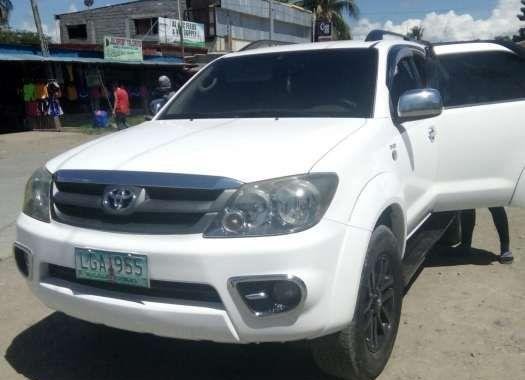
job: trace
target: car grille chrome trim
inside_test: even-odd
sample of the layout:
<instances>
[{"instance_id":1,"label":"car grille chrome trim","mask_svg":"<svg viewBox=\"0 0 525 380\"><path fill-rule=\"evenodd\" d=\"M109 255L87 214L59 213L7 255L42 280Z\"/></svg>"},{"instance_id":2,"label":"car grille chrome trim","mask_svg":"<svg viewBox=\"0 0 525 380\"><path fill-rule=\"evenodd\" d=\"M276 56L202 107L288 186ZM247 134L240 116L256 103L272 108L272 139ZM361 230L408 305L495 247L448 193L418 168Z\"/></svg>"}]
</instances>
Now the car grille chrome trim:
<instances>
[{"instance_id":1,"label":"car grille chrome trim","mask_svg":"<svg viewBox=\"0 0 525 380\"><path fill-rule=\"evenodd\" d=\"M193 175L114 171L65 171L55 172L52 193L52 214L54 221L79 227L109 231L149 234L183 234L202 233L222 209L241 183L229 178ZM120 216L116 213L108 213L103 206L104 192L109 187L127 187L144 188L145 197L130 210Z\"/></svg>"}]
</instances>

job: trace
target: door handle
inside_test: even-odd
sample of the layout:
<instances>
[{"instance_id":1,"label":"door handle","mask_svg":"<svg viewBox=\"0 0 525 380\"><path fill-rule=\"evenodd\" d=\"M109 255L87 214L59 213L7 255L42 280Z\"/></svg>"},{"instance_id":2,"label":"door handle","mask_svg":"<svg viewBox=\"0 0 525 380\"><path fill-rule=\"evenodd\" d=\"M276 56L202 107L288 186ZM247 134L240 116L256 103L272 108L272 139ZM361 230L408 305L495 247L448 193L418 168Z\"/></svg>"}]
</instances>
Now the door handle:
<instances>
[{"instance_id":1,"label":"door handle","mask_svg":"<svg viewBox=\"0 0 525 380\"><path fill-rule=\"evenodd\" d=\"M434 127L429 127L428 130L428 137L430 141L430 142L434 142L436 138L436 131Z\"/></svg>"}]
</instances>

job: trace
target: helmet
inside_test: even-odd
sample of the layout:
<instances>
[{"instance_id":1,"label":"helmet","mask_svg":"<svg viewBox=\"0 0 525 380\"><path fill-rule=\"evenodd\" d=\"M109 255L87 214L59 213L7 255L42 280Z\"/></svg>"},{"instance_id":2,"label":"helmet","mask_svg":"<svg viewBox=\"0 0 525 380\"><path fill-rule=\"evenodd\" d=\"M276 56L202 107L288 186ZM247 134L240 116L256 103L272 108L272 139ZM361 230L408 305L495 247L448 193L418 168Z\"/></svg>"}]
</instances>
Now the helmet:
<instances>
[{"instance_id":1,"label":"helmet","mask_svg":"<svg viewBox=\"0 0 525 380\"><path fill-rule=\"evenodd\" d=\"M158 78L158 83L159 89L164 90L170 90L171 88L171 81L168 76L163 75Z\"/></svg>"}]
</instances>

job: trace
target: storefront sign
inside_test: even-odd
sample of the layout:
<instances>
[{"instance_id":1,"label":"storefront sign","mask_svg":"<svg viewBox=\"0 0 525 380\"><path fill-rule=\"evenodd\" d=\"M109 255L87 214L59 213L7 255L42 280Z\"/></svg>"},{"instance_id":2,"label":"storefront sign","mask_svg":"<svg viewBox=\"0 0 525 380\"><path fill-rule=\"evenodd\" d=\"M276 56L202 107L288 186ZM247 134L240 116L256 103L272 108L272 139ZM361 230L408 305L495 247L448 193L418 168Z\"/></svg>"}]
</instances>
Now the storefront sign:
<instances>
[{"instance_id":1,"label":"storefront sign","mask_svg":"<svg viewBox=\"0 0 525 380\"><path fill-rule=\"evenodd\" d=\"M159 32L159 39L160 43L175 44L180 44L179 24L180 20L160 17L158 22ZM184 45L192 47L205 48L205 41L204 24L202 24L191 22L183 21L183 27Z\"/></svg>"},{"instance_id":2,"label":"storefront sign","mask_svg":"<svg viewBox=\"0 0 525 380\"><path fill-rule=\"evenodd\" d=\"M328 41L332 40L332 26L331 22L325 21L317 21L316 24L316 33L317 41Z\"/></svg>"},{"instance_id":3,"label":"storefront sign","mask_svg":"<svg viewBox=\"0 0 525 380\"><path fill-rule=\"evenodd\" d=\"M126 38L106 36L104 39L104 59L108 60L121 61L142 61L143 59L142 41L140 40Z\"/></svg>"}]
</instances>

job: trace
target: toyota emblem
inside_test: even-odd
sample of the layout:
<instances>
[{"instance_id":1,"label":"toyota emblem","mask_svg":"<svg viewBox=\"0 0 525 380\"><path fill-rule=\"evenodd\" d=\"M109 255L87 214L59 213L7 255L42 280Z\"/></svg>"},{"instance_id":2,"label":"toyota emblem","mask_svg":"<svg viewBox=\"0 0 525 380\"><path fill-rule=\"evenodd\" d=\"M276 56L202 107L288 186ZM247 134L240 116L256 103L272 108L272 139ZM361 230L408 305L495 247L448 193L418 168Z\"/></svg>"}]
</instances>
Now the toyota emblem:
<instances>
[{"instance_id":1,"label":"toyota emblem","mask_svg":"<svg viewBox=\"0 0 525 380\"><path fill-rule=\"evenodd\" d=\"M143 198L141 196L143 189L129 186L112 186L105 189L102 200L102 207L106 213L117 215L126 215L132 213L138 204L139 198Z\"/></svg>"}]
</instances>

